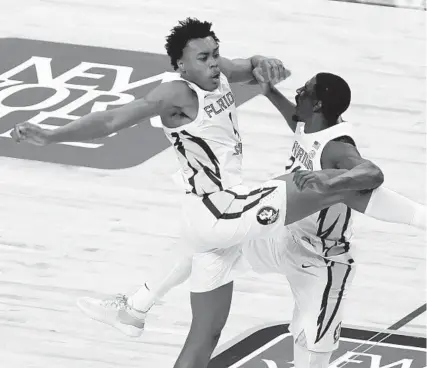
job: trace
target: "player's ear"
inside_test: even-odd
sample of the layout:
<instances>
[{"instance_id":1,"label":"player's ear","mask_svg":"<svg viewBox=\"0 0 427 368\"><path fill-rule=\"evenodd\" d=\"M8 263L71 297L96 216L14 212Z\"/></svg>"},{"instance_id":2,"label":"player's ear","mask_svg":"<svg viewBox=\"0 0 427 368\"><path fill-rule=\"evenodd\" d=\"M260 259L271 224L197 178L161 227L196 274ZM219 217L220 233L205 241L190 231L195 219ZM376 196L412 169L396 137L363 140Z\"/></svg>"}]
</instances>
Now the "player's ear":
<instances>
[{"instance_id":1,"label":"player's ear","mask_svg":"<svg viewBox=\"0 0 427 368\"><path fill-rule=\"evenodd\" d=\"M313 112L320 112L322 108L322 101L318 100L320 101L317 101L315 105L313 107Z\"/></svg>"},{"instance_id":2,"label":"player's ear","mask_svg":"<svg viewBox=\"0 0 427 368\"><path fill-rule=\"evenodd\" d=\"M180 73L184 73L184 74L186 73L184 64L182 60L180 59L178 60L177 61L178 68Z\"/></svg>"}]
</instances>

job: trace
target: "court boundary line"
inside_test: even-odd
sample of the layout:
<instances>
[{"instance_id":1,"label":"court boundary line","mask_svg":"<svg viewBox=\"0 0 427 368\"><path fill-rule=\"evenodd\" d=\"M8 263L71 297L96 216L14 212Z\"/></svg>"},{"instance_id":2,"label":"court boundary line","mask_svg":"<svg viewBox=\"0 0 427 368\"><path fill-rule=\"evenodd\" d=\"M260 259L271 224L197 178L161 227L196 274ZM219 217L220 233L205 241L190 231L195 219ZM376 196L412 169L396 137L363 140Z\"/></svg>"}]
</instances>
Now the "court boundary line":
<instances>
[{"instance_id":1,"label":"court boundary line","mask_svg":"<svg viewBox=\"0 0 427 368\"><path fill-rule=\"evenodd\" d=\"M411 312L398 321L388 328L388 330L393 330L391 331L397 330L402 327L404 326L425 312L427 308L427 304L425 303L415 310Z\"/></svg>"}]
</instances>

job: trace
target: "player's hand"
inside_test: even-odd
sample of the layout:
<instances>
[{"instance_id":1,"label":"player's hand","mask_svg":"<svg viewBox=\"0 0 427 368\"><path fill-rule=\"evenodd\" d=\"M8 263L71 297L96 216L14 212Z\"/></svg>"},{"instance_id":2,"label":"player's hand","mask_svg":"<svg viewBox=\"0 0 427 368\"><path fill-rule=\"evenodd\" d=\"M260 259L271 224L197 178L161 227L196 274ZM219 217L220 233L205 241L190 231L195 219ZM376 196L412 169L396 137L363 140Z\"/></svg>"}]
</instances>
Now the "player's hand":
<instances>
[{"instance_id":1,"label":"player's hand","mask_svg":"<svg viewBox=\"0 0 427 368\"><path fill-rule=\"evenodd\" d=\"M293 180L295 184L300 191L307 189L313 190L320 193L328 193L331 189L329 183L330 177L324 173L320 171L312 171L300 170L295 172Z\"/></svg>"},{"instance_id":2,"label":"player's hand","mask_svg":"<svg viewBox=\"0 0 427 368\"><path fill-rule=\"evenodd\" d=\"M253 70L253 74L256 80L261 84L269 84L267 83L275 84L287 78L291 75L291 72L285 68L280 60L276 59L262 59L259 63Z\"/></svg>"},{"instance_id":3,"label":"player's hand","mask_svg":"<svg viewBox=\"0 0 427 368\"><path fill-rule=\"evenodd\" d=\"M17 143L24 142L39 146L43 146L50 143L49 138L50 134L50 130L44 129L39 126L39 125L26 122L20 123L15 126L10 135Z\"/></svg>"}]
</instances>

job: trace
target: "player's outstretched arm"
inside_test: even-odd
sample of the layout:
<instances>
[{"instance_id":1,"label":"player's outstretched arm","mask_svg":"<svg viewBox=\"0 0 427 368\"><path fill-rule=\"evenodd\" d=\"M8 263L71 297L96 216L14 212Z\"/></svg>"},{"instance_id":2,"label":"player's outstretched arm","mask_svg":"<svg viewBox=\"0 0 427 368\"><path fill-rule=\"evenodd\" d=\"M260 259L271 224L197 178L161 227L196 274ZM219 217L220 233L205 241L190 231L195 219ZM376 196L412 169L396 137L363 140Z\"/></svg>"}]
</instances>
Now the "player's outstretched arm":
<instances>
[{"instance_id":1,"label":"player's outstretched arm","mask_svg":"<svg viewBox=\"0 0 427 368\"><path fill-rule=\"evenodd\" d=\"M51 143L68 142L76 142L87 141L107 136L122 129L135 125L153 116L162 114L166 110L172 107L174 99L179 92L179 86L171 86L173 83L165 83L160 85L148 93L144 98L137 100L118 108L106 111L96 112L91 113L54 130L44 129L37 125L26 122L17 124L11 134L12 138L18 142L25 141L37 145L46 145Z\"/></svg>"}]
</instances>

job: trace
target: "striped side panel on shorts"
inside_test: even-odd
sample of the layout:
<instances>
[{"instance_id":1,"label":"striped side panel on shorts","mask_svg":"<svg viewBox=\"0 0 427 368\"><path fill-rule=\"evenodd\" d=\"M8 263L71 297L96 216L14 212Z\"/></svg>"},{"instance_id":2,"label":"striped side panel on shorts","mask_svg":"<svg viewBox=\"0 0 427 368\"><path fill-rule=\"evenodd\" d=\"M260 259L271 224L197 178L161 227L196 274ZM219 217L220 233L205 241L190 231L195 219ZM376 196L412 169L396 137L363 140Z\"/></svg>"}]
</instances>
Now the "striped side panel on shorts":
<instances>
[{"instance_id":1,"label":"striped side panel on shorts","mask_svg":"<svg viewBox=\"0 0 427 368\"><path fill-rule=\"evenodd\" d=\"M241 195L229 190L224 191L234 196L234 200L242 200L247 202L244 206L242 210L237 212L222 212L218 209L210 198L210 195L205 195L202 200L205 205L217 219L232 219L241 218L242 214L259 204L261 200L269 195L275 191L278 187L267 187L263 188L259 188L250 192L251 193Z\"/></svg>"},{"instance_id":2,"label":"striped side panel on shorts","mask_svg":"<svg viewBox=\"0 0 427 368\"><path fill-rule=\"evenodd\" d=\"M349 265L339 264L346 267L346 270L342 278L340 288L336 302L333 308L329 308L329 302L330 293L333 283L341 281L337 280L333 280L333 272L332 268L335 266L336 262L331 262L331 264L327 267L328 277L327 283L323 294L320 311L317 322L317 333L315 343L321 340L325 335L331 326L334 319L340 307L343 297L346 285L349 275L351 271L351 266Z\"/></svg>"}]
</instances>

